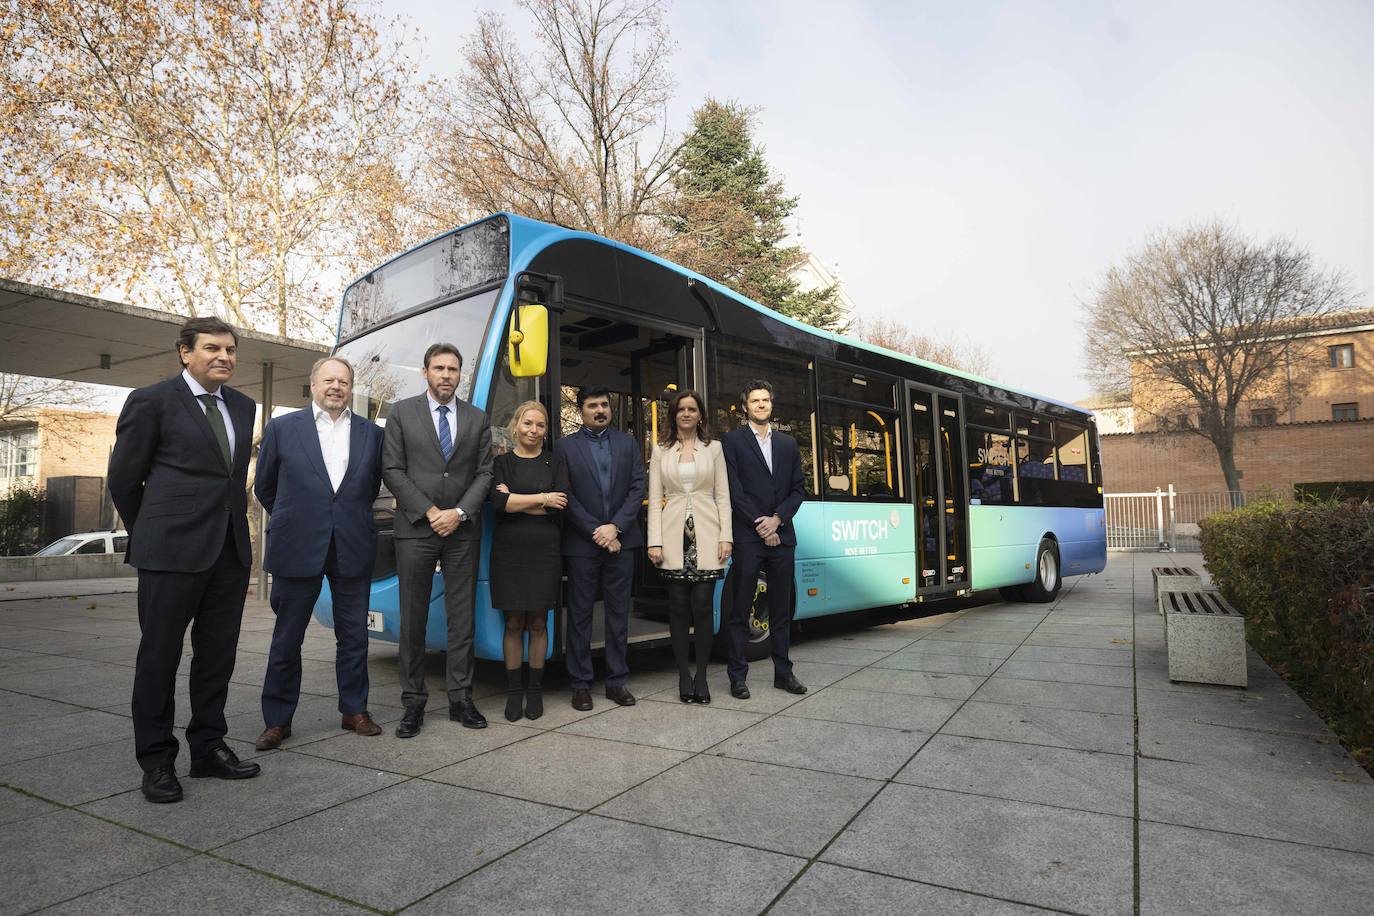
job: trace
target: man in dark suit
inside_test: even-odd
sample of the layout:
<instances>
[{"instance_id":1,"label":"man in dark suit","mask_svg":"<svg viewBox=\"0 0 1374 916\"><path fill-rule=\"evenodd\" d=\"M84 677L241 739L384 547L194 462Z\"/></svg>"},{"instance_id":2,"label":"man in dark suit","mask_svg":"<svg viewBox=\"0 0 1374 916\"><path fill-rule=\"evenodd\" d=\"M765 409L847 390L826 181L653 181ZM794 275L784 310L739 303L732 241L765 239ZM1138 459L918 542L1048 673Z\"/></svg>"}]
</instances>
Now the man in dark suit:
<instances>
[{"instance_id":1,"label":"man in dark suit","mask_svg":"<svg viewBox=\"0 0 1374 916\"><path fill-rule=\"evenodd\" d=\"M119 418L107 476L109 493L130 534L125 561L138 569L138 610L141 632L131 706L137 759L144 772L142 789L149 802L178 802L183 794L173 766L179 746L173 734L175 681L188 625L193 629L189 692L192 715L186 731L193 777L248 778L259 774L259 765L241 762L223 740L227 730L224 708L234 664L252 556L246 517L246 477L251 449L255 402L224 384L233 376L238 336L230 326L215 318L192 318L183 325L176 345L183 368L179 375L130 393Z\"/></svg>"},{"instance_id":2,"label":"man in dark suit","mask_svg":"<svg viewBox=\"0 0 1374 916\"><path fill-rule=\"evenodd\" d=\"M325 577L329 579L336 644L336 672L342 728L368 737L382 733L368 712L367 617L376 541L371 509L381 487L381 427L349 411L354 369L341 356L318 359L310 372L311 407L272 420L266 426L259 455L254 488L260 502L271 515L262 567L273 575L271 603L276 619L262 696L265 729L256 742L257 751L276 749L291 733L291 724L300 694L302 642Z\"/></svg>"},{"instance_id":3,"label":"man in dark suit","mask_svg":"<svg viewBox=\"0 0 1374 916\"><path fill-rule=\"evenodd\" d=\"M462 369L462 356L452 343L435 343L425 352L423 371L428 388L424 394L393 403L385 428L383 450L383 478L397 501L394 529L401 622L399 661L404 714L396 730L397 737L411 738L421 731L428 694L424 679L425 636L436 561L442 568L447 629L446 681L450 718L468 728L486 728L487 722L470 698L474 661L474 601L481 532L479 513L490 488L492 476L491 432L484 413L455 396Z\"/></svg>"},{"instance_id":4,"label":"man in dark suit","mask_svg":"<svg viewBox=\"0 0 1374 916\"><path fill-rule=\"evenodd\" d=\"M807 690L794 675L788 653L794 579L796 536L791 522L804 498L804 481L797 440L771 427L774 390L768 381L760 379L747 382L741 398L749 423L728 433L721 440L728 471L733 519L734 551L729 583L733 600L729 629L727 670L732 697L748 699L746 646L759 570L766 570L768 614L775 687L799 695Z\"/></svg>"},{"instance_id":5,"label":"man in dark suit","mask_svg":"<svg viewBox=\"0 0 1374 916\"><path fill-rule=\"evenodd\" d=\"M637 517L646 491L643 456L633 437L610 427L611 413L609 391L601 386L580 389L578 399L583 428L556 443L566 464L570 481L562 542L568 580L566 665L573 689L572 706L579 710L592 710L590 687L593 676L591 646L593 607L599 585L603 596L606 672L605 697L622 706L632 706L637 701L625 685L628 676L627 651L633 580L633 551L645 544Z\"/></svg>"}]
</instances>

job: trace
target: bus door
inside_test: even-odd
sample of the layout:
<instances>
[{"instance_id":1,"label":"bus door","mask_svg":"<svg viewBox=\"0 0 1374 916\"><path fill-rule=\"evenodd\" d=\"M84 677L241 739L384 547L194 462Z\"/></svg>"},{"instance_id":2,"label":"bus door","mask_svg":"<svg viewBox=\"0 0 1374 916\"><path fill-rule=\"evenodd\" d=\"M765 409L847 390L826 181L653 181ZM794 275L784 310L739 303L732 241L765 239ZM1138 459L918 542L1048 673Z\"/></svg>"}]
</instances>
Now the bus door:
<instances>
[{"instance_id":1,"label":"bus door","mask_svg":"<svg viewBox=\"0 0 1374 916\"><path fill-rule=\"evenodd\" d=\"M966 588L969 581L967 531L967 510L964 489L961 418L962 406L958 395L908 384L911 419L913 478L912 494L916 523L916 567L918 595L945 593Z\"/></svg>"}]
</instances>

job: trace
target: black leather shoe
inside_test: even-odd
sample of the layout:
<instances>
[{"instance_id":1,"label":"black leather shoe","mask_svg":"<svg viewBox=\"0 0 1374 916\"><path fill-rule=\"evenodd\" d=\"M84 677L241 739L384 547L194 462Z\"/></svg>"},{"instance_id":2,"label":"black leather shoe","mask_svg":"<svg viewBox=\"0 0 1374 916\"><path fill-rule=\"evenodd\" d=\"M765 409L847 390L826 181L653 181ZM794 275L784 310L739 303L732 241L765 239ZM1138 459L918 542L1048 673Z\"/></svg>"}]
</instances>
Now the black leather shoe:
<instances>
[{"instance_id":1,"label":"black leather shoe","mask_svg":"<svg viewBox=\"0 0 1374 916\"><path fill-rule=\"evenodd\" d=\"M211 777L229 780L245 779L257 776L260 772L260 765L250 762L241 762L233 751L222 745L215 748L206 756L191 762L189 774L192 778Z\"/></svg>"},{"instance_id":2,"label":"black leather shoe","mask_svg":"<svg viewBox=\"0 0 1374 916\"><path fill-rule=\"evenodd\" d=\"M775 688L784 690L790 693L799 695L807 692L807 689L792 673L784 676L775 676L774 683Z\"/></svg>"},{"instance_id":3,"label":"black leather shoe","mask_svg":"<svg viewBox=\"0 0 1374 916\"><path fill-rule=\"evenodd\" d=\"M451 702L449 709L449 718L460 723L463 727L471 729L482 729L488 727L488 721L469 698L455 702Z\"/></svg>"},{"instance_id":4,"label":"black leather shoe","mask_svg":"<svg viewBox=\"0 0 1374 916\"><path fill-rule=\"evenodd\" d=\"M183 791L173 767L169 765L157 767L144 773L142 783L142 791L148 801L154 803L172 803L181 801L183 797Z\"/></svg>"},{"instance_id":5,"label":"black leather shoe","mask_svg":"<svg viewBox=\"0 0 1374 916\"><path fill-rule=\"evenodd\" d=\"M573 690L571 705L575 710L584 711L588 711L593 708L593 704L589 689L585 688L578 688Z\"/></svg>"},{"instance_id":6,"label":"black leather shoe","mask_svg":"<svg viewBox=\"0 0 1374 916\"><path fill-rule=\"evenodd\" d=\"M743 700L751 699L751 694L749 689L744 681L732 681L730 685L730 692L733 698Z\"/></svg>"},{"instance_id":7,"label":"black leather shoe","mask_svg":"<svg viewBox=\"0 0 1374 916\"><path fill-rule=\"evenodd\" d=\"M636 699L630 691L624 686L606 686L605 693L606 698L621 706L632 706L636 704Z\"/></svg>"},{"instance_id":8,"label":"black leather shoe","mask_svg":"<svg viewBox=\"0 0 1374 916\"><path fill-rule=\"evenodd\" d=\"M410 738L419 734L422 728L425 713L424 706L418 706L407 707L395 730L396 738Z\"/></svg>"}]
</instances>

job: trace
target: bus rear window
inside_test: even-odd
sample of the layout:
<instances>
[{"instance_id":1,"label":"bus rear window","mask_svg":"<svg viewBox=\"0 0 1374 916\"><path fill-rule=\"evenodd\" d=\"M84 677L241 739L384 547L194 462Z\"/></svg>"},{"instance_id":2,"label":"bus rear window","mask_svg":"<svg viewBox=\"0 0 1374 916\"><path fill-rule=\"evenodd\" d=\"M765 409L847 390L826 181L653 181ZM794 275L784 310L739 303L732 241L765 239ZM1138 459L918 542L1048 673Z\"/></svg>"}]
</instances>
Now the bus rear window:
<instances>
[{"instance_id":1,"label":"bus rear window","mask_svg":"<svg viewBox=\"0 0 1374 916\"><path fill-rule=\"evenodd\" d=\"M435 240L386 264L352 285L344 294L339 340L346 340L397 315L428 304L435 304L501 280L507 275L509 260L509 227L506 218L496 217L476 224Z\"/></svg>"}]
</instances>

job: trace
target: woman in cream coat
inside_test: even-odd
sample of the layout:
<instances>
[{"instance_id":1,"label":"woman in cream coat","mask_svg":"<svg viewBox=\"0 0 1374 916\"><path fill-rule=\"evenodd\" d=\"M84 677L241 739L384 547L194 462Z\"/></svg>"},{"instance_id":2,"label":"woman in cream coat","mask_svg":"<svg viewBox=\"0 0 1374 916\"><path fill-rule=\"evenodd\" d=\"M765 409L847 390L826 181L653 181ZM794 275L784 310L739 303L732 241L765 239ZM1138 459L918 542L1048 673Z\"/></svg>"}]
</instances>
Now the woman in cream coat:
<instances>
[{"instance_id":1,"label":"woman in cream coat","mask_svg":"<svg viewBox=\"0 0 1374 916\"><path fill-rule=\"evenodd\" d=\"M712 639L712 596L732 550L731 508L726 465L719 440L713 440L700 394L684 389L671 398L667 414L672 420L655 446L650 463L648 509L648 556L668 581L671 642L680 677L680 700L685 703L710 703L706 671ZM694 677L688 667L688 626L695 629L696 669Z\"/></svg>"}]
</instances>

